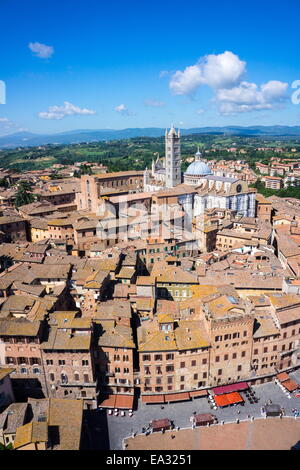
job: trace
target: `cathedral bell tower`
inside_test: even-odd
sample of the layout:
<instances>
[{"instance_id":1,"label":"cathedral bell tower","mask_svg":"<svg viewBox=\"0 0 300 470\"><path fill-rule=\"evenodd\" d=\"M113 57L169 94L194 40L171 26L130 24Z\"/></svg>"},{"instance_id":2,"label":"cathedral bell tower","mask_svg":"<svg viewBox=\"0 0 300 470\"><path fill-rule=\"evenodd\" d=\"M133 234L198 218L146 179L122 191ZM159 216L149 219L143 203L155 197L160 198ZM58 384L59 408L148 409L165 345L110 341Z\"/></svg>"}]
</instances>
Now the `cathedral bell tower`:
<instances>
[{"instance_id":1,"label":"cathedral bell tower","mask_svg":"<svg viewBox=\"0 0 300 470\"><path fill-rule=\"evenodd\" d=\"M166 128L165 139L165 159L166 181L166 187L171 188L181 183L181 159L180 136L180 129L176 134L173 124L169 132Z\"/></svg>"}]
</instances>

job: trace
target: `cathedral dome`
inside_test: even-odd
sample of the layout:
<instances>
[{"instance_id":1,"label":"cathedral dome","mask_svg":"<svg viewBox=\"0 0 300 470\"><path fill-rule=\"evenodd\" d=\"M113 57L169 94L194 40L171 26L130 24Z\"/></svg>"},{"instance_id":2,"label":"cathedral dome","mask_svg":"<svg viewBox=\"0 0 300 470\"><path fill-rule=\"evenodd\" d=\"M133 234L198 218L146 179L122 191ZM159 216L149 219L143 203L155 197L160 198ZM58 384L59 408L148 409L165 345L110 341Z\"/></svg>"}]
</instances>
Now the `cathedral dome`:
<instances>
[{"instance_id":1,"label":"cathedral dome","mask_svg":"<svg viewBox=\"0 0 300 470\"><path fill-rule=\"evenodd\" d=\"M200 160L196 160L190 164L187 169L185 173L185 175L196 176L205 176L213 174L211 169L210 168L207 164Z\"/></svg>"}]
</instances>

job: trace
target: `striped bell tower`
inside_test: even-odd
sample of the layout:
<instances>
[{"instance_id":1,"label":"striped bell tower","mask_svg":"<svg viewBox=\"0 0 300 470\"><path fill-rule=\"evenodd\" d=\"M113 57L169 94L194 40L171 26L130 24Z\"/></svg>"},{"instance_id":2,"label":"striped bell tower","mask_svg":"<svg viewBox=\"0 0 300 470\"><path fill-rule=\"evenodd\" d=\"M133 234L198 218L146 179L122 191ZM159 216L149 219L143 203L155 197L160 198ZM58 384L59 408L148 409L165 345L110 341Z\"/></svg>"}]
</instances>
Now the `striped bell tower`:
<instances>
[{"instance_id":1,"label":"striped bell tower","mask_svg":"<svg viewBox=\"0 0 300 470\"><path fill-rule=\"evenodd\" d=\"M165 158L166 180L166 187L171 188L181 183L181 159L180 136L180 129L176 134L173 124L169 132L166 128L165 139Z\"/></svg>"}]
</instances>

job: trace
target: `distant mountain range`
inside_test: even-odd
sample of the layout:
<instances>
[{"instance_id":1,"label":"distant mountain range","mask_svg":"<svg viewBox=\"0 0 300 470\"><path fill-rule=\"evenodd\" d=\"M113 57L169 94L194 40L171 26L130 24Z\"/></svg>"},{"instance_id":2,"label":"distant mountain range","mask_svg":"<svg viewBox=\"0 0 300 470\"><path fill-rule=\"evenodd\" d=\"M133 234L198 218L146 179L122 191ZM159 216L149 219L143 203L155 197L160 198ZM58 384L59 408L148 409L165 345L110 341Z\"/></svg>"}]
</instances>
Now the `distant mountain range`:
<instances>
[{"instance_id":1,"label":"distant mountain range","mask_svg":"<svg viewBox=\"0 0 300 470\"><path fill-rule=\"evenodd\" d=\"M158 137L163 136L165 132L165 128L128 128L120 130L107 129L91 130L76 130L62 133L50 134L35 134L27 132L16 133L0 137L0 149L6 149L21 147L27 147L51 144L71 144L85 142L116 140L140 137ZM247 127L237 126L213 127L206 127L185 129L181 129L182 135L197 134L216 134L244 136L261 136L300 137L300 126L281 126L251 126Z\"/></svg>"}]
</instances>

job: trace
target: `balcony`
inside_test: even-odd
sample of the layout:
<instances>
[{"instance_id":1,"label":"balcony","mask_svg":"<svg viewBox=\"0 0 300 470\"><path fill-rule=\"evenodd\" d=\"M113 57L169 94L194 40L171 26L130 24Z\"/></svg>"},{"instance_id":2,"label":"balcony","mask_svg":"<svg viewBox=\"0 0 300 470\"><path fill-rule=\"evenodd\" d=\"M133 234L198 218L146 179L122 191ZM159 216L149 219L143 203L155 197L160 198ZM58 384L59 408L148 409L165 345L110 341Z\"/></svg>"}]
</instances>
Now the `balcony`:
<instances>
[{"instance_id":1,"label":"balcony","mask_svg":"<svg viewBox=\"0 0 300 470\"><path fill-rule=\"evenodd\" d=\"M57 381L56 384L62 387L96 387L97 383L98 382L92 382L74 381L66 381L68 382Z\"/></svg>"},{"instance_id":2,"label":"balcony","mask_svg":"<svg viewBox=\"0 0 300 470\"><path fill-rule=\"evenodd\" d=\"M300 349L296 347L286 350L283 350L279 351L279 354L282 356L292 354Z\"/></svg>"}]
</instances>

